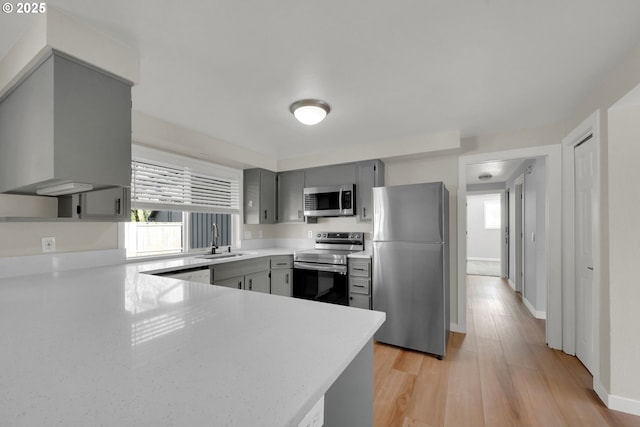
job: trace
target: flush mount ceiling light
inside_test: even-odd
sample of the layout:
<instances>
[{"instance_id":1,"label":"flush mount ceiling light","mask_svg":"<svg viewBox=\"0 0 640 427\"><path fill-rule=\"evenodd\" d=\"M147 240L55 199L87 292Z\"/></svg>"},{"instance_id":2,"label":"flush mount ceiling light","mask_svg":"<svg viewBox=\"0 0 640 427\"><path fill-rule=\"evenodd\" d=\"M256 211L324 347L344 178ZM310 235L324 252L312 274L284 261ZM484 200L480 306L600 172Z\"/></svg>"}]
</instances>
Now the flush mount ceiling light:
<instances>
[{"instance_id":1,"label":"flush mount ceiling light","mask_svg":"<svg viewBox=\"0 0 640 427\"><path fill-rule=\"evenodd\" d=\"M307 99L294 102L290 107L290 110L296 118L297 120L306 125L314 125L322 121L330 111L329 105L325 102L313 99Z\"/></svg>"},{"instance_id":2,"label":"flush mount ceiling light","mask_svg":"<svg viewBox=\"0 0 640 427\"><path fill-rule=\"evenodd\" d=\"M484 173L480 175L479 174L478 179L483 180L488 180L492 178L492 175L489 173Z\"/></svg>"}]
</instances>

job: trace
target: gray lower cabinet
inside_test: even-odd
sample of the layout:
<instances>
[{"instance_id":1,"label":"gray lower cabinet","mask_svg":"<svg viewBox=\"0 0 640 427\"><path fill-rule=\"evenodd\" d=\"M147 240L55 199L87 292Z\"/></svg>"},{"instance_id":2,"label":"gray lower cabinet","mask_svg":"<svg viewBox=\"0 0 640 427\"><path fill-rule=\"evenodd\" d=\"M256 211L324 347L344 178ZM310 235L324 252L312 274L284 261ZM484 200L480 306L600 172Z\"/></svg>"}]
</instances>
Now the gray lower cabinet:
<instances>
[{"instance_id":1,"label":"gray lower cabinet","mask_svg":"<svg viewBox=\"0 0 640 427\"><path fill-rule=\"evenodd\" d=\"M101 190L93 191L58 197L58 217L69 218L109 221L130 221L130 189L126 187L117 187Z\"/></svg>"},{"instance_id":2,"label":"gray lower cabinet","mask_svg":"<svg viewBox=\"0 0 640 427\"><path fill-rule=\"evenodd\" d=\"M229 262L221 264L217 264L213 266L213 284L215 285L267 293L270 293L270 282L269 278L270 268L270 259L267 257L253 259Z\"/></svg>"},{"instance_id":3,"label":"gray lower cabinet","mask_svg":"<svg viewBox=\"0 0 640 427\"><path fill-rule=\"evenodd\" d=\"M284 296L292 296L293 266L293 256L289 255L284 255L280 256L275 256L271 257L270 266L271 264L271 293L274 294Z\"/></svg>"},{"instance_id":4,"label":"gray lower cabinet","mask_svg":"<svg viewBox=\"0 0 640 427\"><path fill-rule=\"evenodd\" d=\"M292 289L293 269L276 269L271 271L271 293L276 295L287 296L292 296Z\"/></svg>"},{"instance_id":5,"label":"gray lower cabinet","mask_svg":"<svg viewBox=\"0 0 640 427\"><path fill-rule=\"evenodd\" d=\"M276 197L276 173L262 169L249 169L244 171L244 224L271 224L276 223L276 208L277 204Z\"/></svg>"},{"instance_id":6,"label":"gray lower cabinet","mask_svg":"<svg viewBox=\"0 0 640 427\"><path fill-rule=\"evenodd\" d=\"M350 258L348 261L349 283L349 305L355 307L366 309L371 309L371 259L361 258Z\"/></svg>"},{"instance_id":7,"label":"gray lower cabinet","mask_svg":"<svg viewBox=\"0 0 640 427\"><path fill-rule=\"evenodd\" d=\"M379 160L372 160L374 161L361 162L356 165L357 169L357 179L356 198L357 218L358 222L371 222L373 217L372 194L372 189L375 187L384 186L384 164Z\"/></svg>"},{"instance_id":8,"label":"gray lower cabinet","mask_svg":"<svg viewBox=\"0 0 640 427\"><path fill-rule=\"evenodd\" d=\"M237 289L244 289L244 276L240 276L238 277L234 277L215 281L213 284L219 286Z\"/></svg>"},{"instance_id":9,"label":"gray lower cabinet","mask_svg":"<svg viewBox=\"0 0 640 427\"><path fill-rule=\"evenodd\" d=\"M278 222L304 222L304 215L303 194L305 182L305 176L304 171L289 171L277 173L277 190L278 212Z\"/></svg>"},{"instance_id":10,"label":"gray lower cabinet","mask_svg":"<svg viewBox=\"0 0 640 427\"><path fill-rule=\"evenodd\" d=\"M252 291L266 293L270 293L271 289L270 284L270 274L269 270L259 272L250 274L244 276L244 289Z\"/></svg>"},{"instance_id":11,"label":"gray lower cabinet","mask_svg":"<svg viewBox=\"0 0 640 427\"><path fill-rule=\"evenodd\" d=\"M167 277L201 283L211 283L211 271L207 266L206 268L192 269L177 270L177 271L161 274L162 276Z\"/></svg>"}]
</instances>

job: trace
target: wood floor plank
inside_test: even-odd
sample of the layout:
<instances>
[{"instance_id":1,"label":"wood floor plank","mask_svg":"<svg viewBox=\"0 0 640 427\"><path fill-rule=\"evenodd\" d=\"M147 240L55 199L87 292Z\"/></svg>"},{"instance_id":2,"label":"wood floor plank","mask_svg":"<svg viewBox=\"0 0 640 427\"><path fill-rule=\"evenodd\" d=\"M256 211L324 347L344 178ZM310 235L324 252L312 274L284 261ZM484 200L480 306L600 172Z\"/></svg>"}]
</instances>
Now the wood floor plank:
<instances>
[{"instance_id":1,"label":"wood floor plank","mask_svg":"<svg viewBox=\"0 0 640 427\"><path fill-rule=\"evenodd\" d=\"M417 376L413 394L406 414L414 421L418 421L426 425L437 426L442 426L444 423L444 414L446 406L446 394L441 391L447 390L449 378L449 367L451 364L432 357L424 357L419 372Z\"/></svg>"},{"instance_id":2,"label":"wood floor plank","mask_svg":"<svg viewBox=\"0 0 640 427\"><path fill-rule=\"evenodd\" d=\"M416 351L402 351L395 360L393 365L393 369L399 370L405 372L415 375L419 374L423 360L426 356L423 354Z\"/></svg>"},{"instance_id":3,"label":"wood floor plank","mask_svg":"<svg viewBox=\"0 0 640 427\"><path fill-rule=\"evenodd\" d=\"M412 396L416 378L416 376L408 373L392 369L385 377L379 394L375 401L374 412L375 426L380 427L401 427L404 423L404 418Z\"/></svg>"},{"instance_id":4,"label":"wood floor plank","mask_svg":"<svg viewBox=\"0 0 640 427\"><path fill-rule=\"evenodd\" d=\"M561 412L548 387L546 382L537 370L531 369L521 369L517 368L511 370L514 391L518 394L518 399L521 403L521 414L522 426L567 426Z\"/></svg>"},{"instance_id":5,"label":"wood floor plank","mask_svg":"<svg viewBox=\"0 0 640 427\"><path fill-rule=\"evenodd\" d=\"M502 279L483 276L468 276L467 334L451 333L446 356L441 362L434 357L378 343L374 347L374 427L464 427L525 426L538 427L557 426L640 427L640 417L609 410L599 399L592 389L592 377L577 359L560 351L549 349L546 344L544 320L534 319L516 292Z\"/></svg>"}]
</instances>

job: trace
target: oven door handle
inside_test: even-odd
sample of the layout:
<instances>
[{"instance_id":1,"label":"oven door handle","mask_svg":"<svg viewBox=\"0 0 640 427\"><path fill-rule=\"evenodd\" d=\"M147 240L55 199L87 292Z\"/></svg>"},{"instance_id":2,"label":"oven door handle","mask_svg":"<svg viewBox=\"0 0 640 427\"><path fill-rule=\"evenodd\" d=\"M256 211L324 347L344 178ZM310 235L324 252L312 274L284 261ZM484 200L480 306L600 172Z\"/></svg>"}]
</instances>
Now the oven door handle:
<instances>
[{"instance_id":1,"label":"oven door handle","mask_svg":"<svg viewBox=\"0 0 640 427\"><path fill-rule=\"evenodd\" d=\"M346 275L348 270L347 266L341 265L327 265L311 263L299 262L294 262L294 268L297 269L313 270L318 271L337 273L342 275Z\"/></svg>"}]
</instances>

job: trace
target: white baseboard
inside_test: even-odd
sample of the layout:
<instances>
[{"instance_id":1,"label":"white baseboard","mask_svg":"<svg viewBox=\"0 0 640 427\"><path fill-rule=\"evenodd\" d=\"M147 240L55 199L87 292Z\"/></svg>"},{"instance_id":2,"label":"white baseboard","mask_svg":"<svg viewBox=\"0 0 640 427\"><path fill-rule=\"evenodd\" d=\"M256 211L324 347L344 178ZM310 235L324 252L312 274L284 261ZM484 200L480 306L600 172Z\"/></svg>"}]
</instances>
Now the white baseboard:
<instances>
[{"instance_id":1,"label":"white baseboard","mask_svg":"<svg viewBox=\"0 0 640 427\"><path fill-rule=\"evenodd\" d=\"M640 401L613 395L608 395L608 405L609 409L615 410L635 415L640 416Z\"/></svg>"},{"instance_id":2,"label":"white baseboard","mask_svg":"<svg viewBox=\"0 0 640 427\"><path fill-rule=\"evenodd\" d=\"M451 332L462 333L466 333L466 330L459 325L459 324L451 322L450 325L450 330Z\"/></svg>"},{"instance_id":3,"label":"white baseboard","mask_svg":"<svg viewBox=\"0 0 640 427\"><path fill-rule=\"evenodd\" d=\"M593 379L593 383L592 385L595 392L605 405L605 406L609 407L609 396L606 390L602 384L594 377Z\"/></svg>"},{"instance_id":4,"label":"white baseboard","mask_svg":"<svg viewBox=\"0 0 640 427\"><path fill-rule=\"evenodd\" d=\"M640 400L636 400L614 395L609 394L603 385L594 377L593 388L598 396L609 409L618 411L638 416L640 416Z\"/></svg>"},{"instance_id":5,"label":"white baseboard","mask_svg":"<svg viewBox=\"0 0 640 427\"><path fill-rule=\"evenodd\" d=\"M513 290L515 291L515 283L509 278L507 279L508 283Z\"/></svg>"},{"instance_id":6,"label":"white baseboard","mask_svg":"<svg viewBox=\"0 0 640 427\"><path fill-rule=\"evenodd\" d=\"M546 312L542 311L537 311L527 299L523 297L523 301L528 310L529 310L534 317L538 319L542 319L546 320Z\"/></svg>"},{"instance_id":7,"label":"white baseboard","mask_svg":"<svg viewBox=\"0 0 640 427\"><path fill-rule=\"evenodd\" d=\"M498 258L491 258L473 257L467 257L467 261L485 261L496 262L500 262L500 259Z\"/></svg>"}]
</instances>

